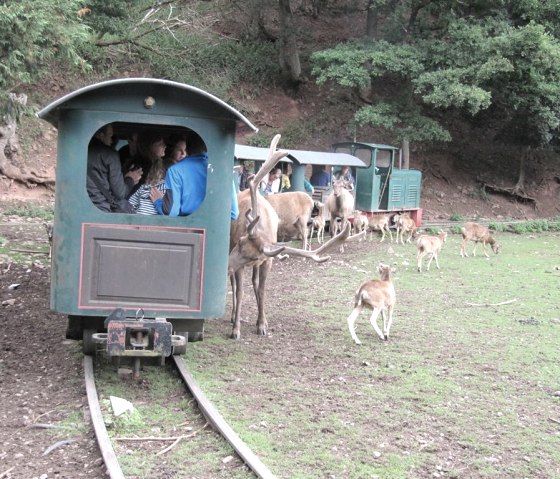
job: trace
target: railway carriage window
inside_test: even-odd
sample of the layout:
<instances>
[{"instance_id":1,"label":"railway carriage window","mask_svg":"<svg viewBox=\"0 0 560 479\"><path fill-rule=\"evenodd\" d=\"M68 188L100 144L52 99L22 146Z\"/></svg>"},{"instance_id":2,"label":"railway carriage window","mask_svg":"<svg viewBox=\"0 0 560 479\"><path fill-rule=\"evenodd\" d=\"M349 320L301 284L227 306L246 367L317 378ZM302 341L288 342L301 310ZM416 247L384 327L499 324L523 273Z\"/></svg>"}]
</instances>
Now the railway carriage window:
<instances>
[{"instance_id":1,"label":"railway carriage window","mask_svg":"<svg viewBox=\"0 0 560 479\"><path fill-rule=\"evenodd\" d=\"M88 146L86 189L89 197L95 206L105 212L152 214L175 216L189 215L199 208L206 195L208 161L207 148L200 136L187 128L172 126L118 123L105 125L94 134ZM119 145L119 151L112 145Z\"/></svg>"}]
</instances>

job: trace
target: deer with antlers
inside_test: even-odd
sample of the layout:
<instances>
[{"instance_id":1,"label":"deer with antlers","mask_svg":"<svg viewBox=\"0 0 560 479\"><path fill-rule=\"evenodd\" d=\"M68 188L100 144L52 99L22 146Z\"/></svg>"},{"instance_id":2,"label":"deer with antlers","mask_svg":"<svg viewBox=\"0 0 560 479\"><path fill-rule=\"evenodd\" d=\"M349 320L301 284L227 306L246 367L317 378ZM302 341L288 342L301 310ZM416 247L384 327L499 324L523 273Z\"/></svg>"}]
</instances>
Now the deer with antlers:
<instances>
[{"instance_id":1,"label":"deer with antlers","mask_svg":"<svg viewBox=\"0 0 560 479\"><path fill-rule=\"evenodd\" d=\"M233 297L232 315L231 320L233 324L231 338L240 339L240 317L243 294L243 273L245 267L253 267L252 281L258 309L257 326L257 334L266 336L268 325L264 309L267 276L272 266L273 258L281 253L310 258L318 262L328 261L329 256L320 256L328 249L341 244L348 239L351 228L347 228L316 250L309 251L277 245L277 239L279 220L278 216L271 204L257 192L257 188L261 181L280 159L286 156L288 152L275 149L281 136L277 134L271 142L268 158L255 176L249 179L249 189L243 191L238 194L239 212L239 218L233 222L230 237L230 251L228 267L228 271L231 281Z\"/></svg>"}]
</instances>

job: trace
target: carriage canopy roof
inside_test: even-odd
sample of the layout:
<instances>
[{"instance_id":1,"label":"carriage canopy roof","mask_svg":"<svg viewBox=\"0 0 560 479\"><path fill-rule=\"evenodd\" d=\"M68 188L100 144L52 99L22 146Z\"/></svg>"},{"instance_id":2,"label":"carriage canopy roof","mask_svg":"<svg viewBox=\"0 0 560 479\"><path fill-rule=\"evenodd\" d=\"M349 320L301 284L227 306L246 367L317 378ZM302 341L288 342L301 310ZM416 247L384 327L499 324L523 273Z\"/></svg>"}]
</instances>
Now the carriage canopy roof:
<instances>
[{"instance_id":1,"label":"carriage canopy roof","mask_svg":"<svg viewBox=\"0 0 560 479\"><path fill-rule=\"evenodd\" d=\"M54 126L58 128L61 110L69 108L85 108L94 105L100 109L109 109L112 105L110 100L107 105L103 103L104 97L115 99L126 103L127 96L134 96L138 91L143 95L147 92L154 92L153 96L157 99L159 93L165 92L165 96L172 97L174 105L184 110L185 116L189 114L190 106L194 104L206 105L209 117L235 120L237 127L248 128L254 132L259 131L247 118L234 108L218 98L203 90L189 85L168 80L149 78L124 78L97 83L79 89L56 100L38 112L37 116L49 122ZM132 109L144 109L144 105L139 105L135 98L133 102L129 102L125 105Z\"/></svg>"},{"instance_id":2,"label":"carriage canopy roof","mask_svg":"<svg viewBox=\"0 0 560 479\"><path fill-rule=\"evenodd\" d=\"M321 165L327 165L332 166L345 165L359 167L366 167L367 165L359 158L349 154L343 153L322 152L299 150L294 150L288 149L288 160L284 159L280 161L292 161L300 164ZM236 144L235 147L235 158L240 160L266 161L270 149Z\"/></svg>"}]
</instances>

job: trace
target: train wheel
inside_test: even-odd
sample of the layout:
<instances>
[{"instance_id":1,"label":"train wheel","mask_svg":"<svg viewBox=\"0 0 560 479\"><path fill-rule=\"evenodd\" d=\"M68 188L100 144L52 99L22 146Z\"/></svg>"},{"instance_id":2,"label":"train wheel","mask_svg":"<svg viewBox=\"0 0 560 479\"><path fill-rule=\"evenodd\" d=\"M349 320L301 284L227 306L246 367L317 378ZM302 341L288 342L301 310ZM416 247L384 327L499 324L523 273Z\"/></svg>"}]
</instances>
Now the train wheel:
<instances>
[{"instance_id":1,"label":"train wheel","mask_svg":"<svg viewBox=\"0 0 560 479\"><path fill-rule=\"evenodd\" d=\"M204 332L202 331L198 332L194 332L188 333L188 342L195 342L202 341L204 337Z\"/></svg>"},{"instance_id":2,"label":"train wheel","mask_svg":"<svg viewBox=\"0 0 560 479\"><path fill-rule=\"evenodd\" d=\"M173 346L173 350L172 354L175 355L181 355L186 353L187 347L187 343L189 335L189 333L187 332L177 332L174 334L187 338L187 340L184 345L178 346Z\"/></svg>"},{"instance_id":3,"label":"train wheel","mask_svg":"<svg viewBox=\"0 0 560 479\"><path fill-rule=\"evenodd\" d=\"M71 339L78 340L82 338L82 317L78 316L68 316L68 320L66 332L66 338Z\"/></svg>"},{"instance_id":4,"label":"train wheel","mask_svg":"<svg viewBox=\"0 0 560 479\"><path fill-rule=\"evenodd\" d=\"M91 329L83 329L82 346L82 350L85 355L94 355L96 350L96 346L93 340L93 335L98 331Z\"/></svg>"}]
</instances>

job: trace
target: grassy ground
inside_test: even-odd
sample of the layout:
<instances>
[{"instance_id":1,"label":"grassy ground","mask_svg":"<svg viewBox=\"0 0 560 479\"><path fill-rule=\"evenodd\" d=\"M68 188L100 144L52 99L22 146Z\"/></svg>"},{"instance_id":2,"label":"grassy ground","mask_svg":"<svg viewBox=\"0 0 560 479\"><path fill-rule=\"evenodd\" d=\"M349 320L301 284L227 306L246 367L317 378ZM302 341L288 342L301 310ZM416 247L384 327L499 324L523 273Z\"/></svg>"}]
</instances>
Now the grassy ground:
<instances>
[{"instance_id":1,"label":"grassy ground","mask_svg":"<svg viewBox=\"0 0 560 479\"><path fill-rule=\"evenodd\" d=\"M372 243L353 245L324 265L311 265L295 260L276 264L271 275L267 306L271 337L256 337L253 324L244 323L240 342L227 339L230 327L228 317L207 322L205 342L193 344L186 354L200 384L241 436L261 455L266 464L281 478L359 478L474 477L549 478L560 477L560 287L560 234L519 235L498 233L501 253L486 260L479 245L477 257L460 258L458 235L450 236L440 256L441 271L433 263L430 272L417 273L414 247ZM395 280L398 302L390 341L380 342L364 313L357 323L357 333L363 343L360 347L352 343L345 319L351 310L350 299L360 282L370 278L377 261L391 262L397 269ZM250 304L255 301L247 290L245 316L254 317Z\"/></svg>"}]
</instances>

